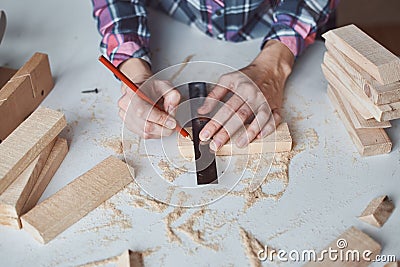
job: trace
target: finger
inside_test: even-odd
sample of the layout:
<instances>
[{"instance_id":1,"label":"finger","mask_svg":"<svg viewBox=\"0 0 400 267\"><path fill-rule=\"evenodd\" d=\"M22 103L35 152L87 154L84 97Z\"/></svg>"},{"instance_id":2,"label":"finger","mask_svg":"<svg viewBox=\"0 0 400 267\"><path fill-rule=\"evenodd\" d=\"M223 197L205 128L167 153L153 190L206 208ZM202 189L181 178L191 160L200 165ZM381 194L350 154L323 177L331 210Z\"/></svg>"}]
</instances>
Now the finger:
<instances>
[{"instance_id":1,"label":"finger","mask_svg":"<svg viewBox=\"0 0 400 267\"><path fill-rule=\"evenodd\" d=\"M181 98L181 96L178 90L174 89L169 91L164 95L164 107L165 111L172 116L175 116L176 110L176 108L180 102Z\"/></svg>"},{"instance_id":2,"label":"finger","mask_svg":"<svg viewBox=\"0 0 400 267\"><path fill-rule=\"evenodd\" d=\"M206 114L212 111L214 108L218 103L229 91L222 83L221 85L221 78L217 86L215 86L207 96L202 106L198 109L198 113L201 114Z\"/></svg>"},{"instance_id":3,"label":"finger","mask_svg":"<svg viewBox=\"0 0 400 267\"><path fill-rule=\"evenodd\" d=\"M257 137L258 138L263 138L269 135L275 131L277 127L282 122L282 118L279 112L275 110L274 110L270 119L267 123L263 128Z\"/></svg>"},{"instance_id":4,"label":"finger","mask_svg":"<svg viewBox=\"0 0 400 267\"><path fill-rule=\"evenodd\" d=\"M147 121L147 122L140 118L136 118L133 113L132 116L126 116L126 112L120 108L119 113L119 117L124 121L124 125L132 132L136 134L145 139L154 139L159 138L162 136L167 136L171 135L174 131L169 129L167 129L157 124Z\"/></svg>"},{"instance_id":5,"label":"finger","mask_svg":"<svg viewBox=\"0 0 400 267\"><path fill-rule=\"evenodd\" d=\"M175 119L170 116L165 112L158 109L154 107L151 107L149 111L145 113L149 114L145 117L147 121L153 122L162 126L169 129L175 129L177 124L175 120ZM146 103L147 108L149 108L150 105Z\"/></svg>"},{"instance_id":6,"label":"finger","mask_svg":"<svg viewBox=\"0 0 400 267\"><path fill-rule=\"evenodd\" d=\"M210 121L206 124L202 130L199 135L200 140L203 141L207 141L219 130L221 126L225 124L238 109L242 106L244 102L240 97L236 95L232 95L232 97L222 106Z\"/></svg>"},{"instance_id":7,"label":"finger","mask_svg":"<svg viewBox=\"0 0 400 267\"><path fill-rule=\"evenodd\" d=\"M213 139L210 144L210 148L215 151L216 151L226 143L240 128L244 126L244 122L248 119L247 118L251 117L253 113L249 106L247 104L243 104L239 109L227 122L214 136Z\"/></svg>"},{"instance_id":8,"label":"finger","mask_svg":"<svg viewBox=\"0 0 400 267\"><path fill-rule=\"evenodd\" d=\"M160 125L149 121L145 121L144 126L143 132L148 135L151 136L155 136L158 138L160 138L162 136L170 136L174 131L174 130L163 127Z\"/></svg>"},{"instance_id":9,"label":"finger","mask_svg":"<svg viewBox=\"0 0 400 267\"><path fill-rule=\"evenodd\" d=\"M271 114L267 108L265 108L265 105L262 105L257 112L257 113L254 119L247 128L245 132L237 139L236 145L240 148L242 148L246 146L257 137L258 133L259 134L270 119L272 117Z\"/></svg>"}]
</instances>

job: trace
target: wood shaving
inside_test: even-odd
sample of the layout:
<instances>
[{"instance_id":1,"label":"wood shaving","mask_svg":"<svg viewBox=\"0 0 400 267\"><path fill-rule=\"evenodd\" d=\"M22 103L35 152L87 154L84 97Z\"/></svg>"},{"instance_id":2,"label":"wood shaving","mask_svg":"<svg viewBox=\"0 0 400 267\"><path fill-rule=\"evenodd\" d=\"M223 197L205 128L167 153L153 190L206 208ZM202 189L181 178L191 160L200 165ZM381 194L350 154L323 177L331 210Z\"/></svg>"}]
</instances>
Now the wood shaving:
<instances>
[{"instance_id":1,"label":"wood shaving","mask_svg":"<svg viewBox=\"0 0 400 267\"><path fill-rule=\"evenodd\" d=\"M177 72L173 74L169 80L169 81L173 82L181 73L187 65L187 63L191 61L191 60L195 55L196 54L192 54L188 56L183 60L183 61L180 66Z\"/></svg>"},{"instance_id":2,"label":"wood shaving","mask_svg":"<svg viewBox=\"0 0 400 267\"><path fill-rule=\"evenodd\" d=\"M163 160L161 160L158 164L158 166L163 173L164 174L162 174L165 179L170 182L174 182L176 178L180 176L182 174L187 172L187 170L183 168L176 168L170 165L167 161Z\"/></svg>"},{"instance_id":3,"label":"wood shaving","mask_svg":"<svg viewBox=\"0 0 400 267\"><path fill-rule=\"evenodd\" d=\"M242 228L240 227L239 231L243 246L244 246L246 254L250 262L250 265L254 267L261 267L261 261L259 260L257 255L258 251L259 251L264 249L264 245L257 239L251 234Z\"/></svg>"}]
</instances>

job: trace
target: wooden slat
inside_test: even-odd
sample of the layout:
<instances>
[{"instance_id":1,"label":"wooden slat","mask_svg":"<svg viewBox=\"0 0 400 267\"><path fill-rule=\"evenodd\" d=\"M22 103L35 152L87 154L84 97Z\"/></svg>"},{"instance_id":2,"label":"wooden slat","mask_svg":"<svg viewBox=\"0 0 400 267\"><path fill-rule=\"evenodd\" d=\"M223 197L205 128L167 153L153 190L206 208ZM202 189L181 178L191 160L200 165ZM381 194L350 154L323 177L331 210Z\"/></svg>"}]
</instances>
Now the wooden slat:
<instances>
[{"instance_id":1,"label":"wooden slat","mask_svg":"<svg viewBox=\"0 0 400 267\"><path fill-rule=\"evenodd\" d=\"M281 123L277 128L277 130L272 134L262 139L256 139L251 142L246 148L238 148L235 144L236 139L244 131L240 131L233 136L231 140L217 151L216 155L219 156L233 155L252 154L271 152L277 152L290 151L292 147L292 140L287 123ZM178 136L178 147L182 156L188 158L190 158L194 156L193 142L184 137ZM187 128L188 132L191 133L191 128Z\"/></svg>"},{"instance_id":2,"label":"wooden slat","mask_svg":"<svg viewBox=\"0 0 400 267\"><path fill-rule=\"evenodd\" d=\"M336 62L334 60L331 55L327 52L324 57L324 61L323 65L329 70L323 70L325 76L329 83L333 84L335 88L339 91L366 120L370 118L365 118L364 109L368 111L377 121L388 121L394 119L400 118L400 102L392 103L391 104L375 105L364 93Z\"/></svg>"},{"instance_id":3,"label":"wooden slat","mask_svg":"<svg viewBox=\"0 0 400 267\"><path fill-rule=\"evenodd\" d=\"M352 123L350 118L344 106L343 101L347 101L345 99L340 97L339 93L332 87L328 85L328 95L333 105L337 111L339 115L359 153L363 156L369 156L374 155L385 154L391 152L392 144L384 129L356 129Z\"/></svg>"},{"instance_id":4,"label":"wooden slat","mask_svg":"<svg viewBox=\"0 0 400 267\"><path fill-rule=\"evenodd\" d=\"M22 209L32 190L46 162L52 148L55 142L53 141L47 146L17 178L0 196L0 216L6 217L10 217L18 219L21 214L22 216Z\"/></svg>"},{"instance_id":5,"label":"wooden slat","mask_svg":"<svg viewBox=\"0 0 400 267\"><path fill-rule=\"evenodd\" d=\"M0 67L0 90L11 78L17 71L17 70L9 68L4 67Z\"/></svg>"},{"instance_id":6,"label":"wooden slat","mask_svg":"<svg viewBox=\"0 0 400 267\"><path fill-rule=\"evenodd\" d=\"M37 203L54 175L63 161L68 151L67 139L61 138L57 138L57 140L38 178L31 192L22 209L22 214L26 213L34 207Z\"/></svg>"},{"instance_id":7,"label":"wooden slat","mask_svg":"<svg viewBox=\"0 0 400 267\"><path fill-rule=\"evenodd\" d=\"M42 243L47 243L69 227L78 221L106 200L118 192L133 180L126 164L115 157L109 157L87 172L73 181L53 195L32 209L20 218L24 229L31 234L37 240Z\"/></svg>"},{"instance_id":8,"label":"wooden slat","mask_svg":"<svg viewBox=\"0 0 400 267\"><path fill-rule=\"evenodd\" d=\"M7 187L17 178L40 153L50 142L54 140L61 131L66 125L66 121L64 115L60 112L45 108L39 108L10 135L0 144L0 194L4 192Z\"/></svg>"},{"instance_id":9,"label":"wooden slat","mask_svg":"<svg viewBox=\"0 0 400 267\"><path fill-rule=\"evenodd\" d=\"M372 260L381 252L381 245L369 236L363 232L352 226L343 233L335 240L329 244L327 248L322 251L330 251L335 250L344 254L343 260L340 260L340 257L336 258L336 260L329 258L329 253L324 252L324 254L320 253L316 256L324 260L320 261L310 262L304 265L306 267L315 267L319 266L328 267L365 267L370 265ZM351 253L354 251L359 251L359 260L351 258L355 255ZM363 255L364 251L368 250L371 252L369 255ZM366 261L365 256L369 257L371 261ZM334 255L338 256L339 252Z\"/></svg>"},{"instance_id":10,"label":"wooden slat","mask_svg":"<svg viewBox=\"0 0 400 267\"><path fill-rule=\"evenodd\" d=\"M54 84L51 73L47 54L35 53L32 57L11 79L0 91L0 141L3 140L27 118L39 105L52 89Z\"/></svg>"},{"instance_id":11,"label":"wooden slat","mask_svg":"<svg viewBox=\"0 0 400 267\"><path fill-rule=\"evenodd\" d=\"M354 25L348 25L343 27L326 32L323 36L325 39L333 44L341 51L378 81L382 84L389 84L400 80L400 59L384 47Z\"/></svg>"},{"instance_id":12,"label":"wooden slat","mask_svg":"<svg viewBox=\"0 0 400 267\"><path fill-rule=\"evenodd\" d=\"M326 40L325 45L329 52L335 59L345 70L353 79L370 99L376 104L384 104L396 102L400 102L400 81L392 83L386 85L382 85L374 78L341 52L332 44Z\"/></svg>"}]
</instances>

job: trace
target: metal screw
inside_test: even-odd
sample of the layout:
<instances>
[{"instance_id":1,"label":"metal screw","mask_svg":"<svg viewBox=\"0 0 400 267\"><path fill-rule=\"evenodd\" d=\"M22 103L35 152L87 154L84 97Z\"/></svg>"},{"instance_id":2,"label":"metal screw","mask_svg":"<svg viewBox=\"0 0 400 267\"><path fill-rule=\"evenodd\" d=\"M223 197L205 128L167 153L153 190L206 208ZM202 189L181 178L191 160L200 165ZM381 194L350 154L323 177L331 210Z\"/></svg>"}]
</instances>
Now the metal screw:
<instances>
[{"instance_id":1,"label":"metal screw","mask_svg":"<svg viewBox=\"0 0 400 267\"><path fill-rule=\"evenodd\" d=\"M80 93L96 93L96 94L100 91L96 88L92 90L85 90Z\"/></svg>"}]
</instances>

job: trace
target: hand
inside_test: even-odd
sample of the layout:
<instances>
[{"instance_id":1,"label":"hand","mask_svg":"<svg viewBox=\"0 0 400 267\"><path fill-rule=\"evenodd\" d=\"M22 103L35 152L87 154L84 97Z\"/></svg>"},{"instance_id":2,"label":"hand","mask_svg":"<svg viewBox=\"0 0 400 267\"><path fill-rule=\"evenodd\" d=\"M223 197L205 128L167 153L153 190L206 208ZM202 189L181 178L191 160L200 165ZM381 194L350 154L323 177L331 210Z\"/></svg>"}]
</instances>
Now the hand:
<instances>
[{"instance_id":1,"label":"hand","mask_svg":"<svg viewBox=\"0 0 400 267\"><path fill-rule=\"evenodd\" d=\"M129 88L124 83L121 86L122 97L118 100L119 109L119 115L124 122L127 128L131 131L146 139L159 138L162 136L168 136L172 134L177 124L174 118L176 108L180 101L180 93L167 81L153 80L147 82L145 88L141 87L140 90L161 107L162 111L151 105L139 97ZM120 68L123 73L132 80L138 87L153 75L148 64L148 63L140 59L132 58L124 62Z\"/></svg>"},{"instance_id":2,"label":"hand","mask_svg":"<svg viewBox=\"0 0 400 267\"><path fill-rule=\"evenodd\" d=\"M236 145L239 147L245 147L255 138L262 138L273 132L282 120L281 113L283 98L284 86L287 79L291 72L294 61L294 55L285 45L278 41L274 40L269 40L260 53L250 65L238 71L226 74L220 77L218 83L208 95L203 105L198 111L201 116L212 111L219 101L223 99L229 91L233 93L232 97L219 109L212 119L208 122L200 133L200 140L207 141L212 138L210 145L211 150L216 151L228 141L232 135L242 127L247 120L252 119L246 131L237 138Z\"/></svg>"}]
</instances>

